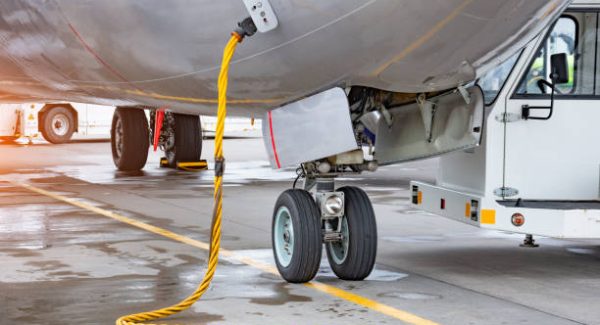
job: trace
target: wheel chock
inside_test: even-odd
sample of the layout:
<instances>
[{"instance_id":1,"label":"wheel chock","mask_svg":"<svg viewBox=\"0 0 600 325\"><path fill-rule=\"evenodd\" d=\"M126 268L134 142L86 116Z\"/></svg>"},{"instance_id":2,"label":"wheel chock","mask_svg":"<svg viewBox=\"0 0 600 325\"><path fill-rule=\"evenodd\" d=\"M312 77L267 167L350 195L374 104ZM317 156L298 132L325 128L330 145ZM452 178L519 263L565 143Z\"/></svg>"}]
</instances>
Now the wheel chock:
<instances>
[{"instance_id":1,"label":"wheel chock","mask_svg":"<svg viewBox=\"0 0 600 325\"><path fill-rule=\"evenodd\" d=\"M201 161L185 162L177 162L177 163L176 169L178 169L186 171L194 171L196 172L206 170L208 169L208 164L206 160L199 160ZM160 159L160 167L165 168L170 168L169 164L167 159L163 157L163 158Z\"/></svg>"}]
</instances>

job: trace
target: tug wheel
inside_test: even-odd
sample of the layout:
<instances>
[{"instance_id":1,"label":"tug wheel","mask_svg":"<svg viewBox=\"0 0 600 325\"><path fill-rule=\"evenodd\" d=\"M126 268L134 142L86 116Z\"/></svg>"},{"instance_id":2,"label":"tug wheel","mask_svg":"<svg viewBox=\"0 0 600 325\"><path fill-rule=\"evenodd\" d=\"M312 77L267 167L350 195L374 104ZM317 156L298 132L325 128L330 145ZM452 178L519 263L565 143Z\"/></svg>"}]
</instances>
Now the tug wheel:
<instances>
[{"instance_id":1,"label":"tug wheel","mask_svg":"<svg viewBox=\"0 0 600 325\"><path fill-rule=\"evenodd\" d=\"M68 142L71 138L76 129L76 117L72 111L65 107L58 106L52 108L45 113L41 121L41 131L44 139L53 144L60 144Z\"/></svg>"},{"instance_id":2,"label":"tug wheel","mask_svg":"<svg viewBox=\"0 0 600 325\"><path fill-rule=\"evenodd\" d=\"M287 281L293 283L303 283L312 280L318 272L322 251L322 240L320 214L318 207L310 194L303 190L287 190L280 195L275 206L272 224L272 244L277 268L282 277Z\"/></svg>"},{"instance_id":3,"label":"tug wheel","mask_svg":"<svg viewBox=\"0 0 600 325\"><path fill-rule=\"evenodd\" d=\"M345 215L337 222L342 222L341 228L342 238L340 241L326 243L326 250L329 263L334 273L342 280L358 281L364 279L370 274L374 267L377 250L377 232L375 214L370 201L366 193L360 188L347 186L337 190L344 193L345 201Z\"/></svg>"}]
</instances>

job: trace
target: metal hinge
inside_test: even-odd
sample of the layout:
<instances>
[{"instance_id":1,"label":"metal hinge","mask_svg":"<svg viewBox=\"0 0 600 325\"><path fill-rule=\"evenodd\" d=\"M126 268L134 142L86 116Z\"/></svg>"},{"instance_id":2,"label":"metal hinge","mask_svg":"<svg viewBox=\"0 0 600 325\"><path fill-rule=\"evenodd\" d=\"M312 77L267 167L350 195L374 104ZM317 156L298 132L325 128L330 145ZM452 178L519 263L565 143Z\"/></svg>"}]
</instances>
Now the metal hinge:
<instances>
[{"instance_id":1,"label":"metal hinge","mask_svg":"<svg viewBox=\"0 0 600 325\"><path fill-rule=\"evenodd\" d=\"M504 198L509 197L513 197L518 195L519 193L519 191L517 189L508 187L502 187L494 190L494 195Z\"/></svg>"},{"instance_id":2,"label":"metal hinge","mask_svg":"<svg viewBox=\"0 0 600 325\"><path fill-rule=\"evenodd\" d=\"M471 103L471 96L469 92L465 87L461 86L460 85L457 89L460 94L467 105L470 105Z\"/></svg>"},{"instance_id":3,"label":"metal hinge","mask_svg":"<svg viewBox=\"0 0 600 325\"><path fill-rule=\"evenodd\" d=\"M521 115L514 113L501 113L503 114L496 115L495 120L502 123L507 123L514 122L518 121L522 119Z\"/></svg>"},{"instance_id":4,"label":"metal hinge","mask_svg":"<svg viewBox=\"0 0 600 325\"><path fill-rule=\"evenodd\" d=\"M425 94L420 94L417 98L417 103L420 109L421 114L424 124L426 141L431 144L432 140L433 134L432 132L433 130L433 126L435 119L436 110L437 108L436 103L427 100Z\"/></svg>"}]
</instances>

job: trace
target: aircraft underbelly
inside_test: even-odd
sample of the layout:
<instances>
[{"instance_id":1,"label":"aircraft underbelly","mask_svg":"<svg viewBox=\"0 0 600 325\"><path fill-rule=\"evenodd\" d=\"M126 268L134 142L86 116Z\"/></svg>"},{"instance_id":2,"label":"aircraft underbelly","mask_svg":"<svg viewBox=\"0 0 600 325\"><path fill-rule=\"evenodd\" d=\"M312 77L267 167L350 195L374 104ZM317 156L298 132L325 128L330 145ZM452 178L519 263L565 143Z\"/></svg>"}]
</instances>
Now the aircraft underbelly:
<instances>
[{"instance_id":1,"label":"aircraft underbelly","mask_svg":"<svg viewBox=\"0 0 600 325\"><path fill-rule=\"evenodd\" d=\"M364 1L360 0L271 0L281 24L276 30L247 39L239 49L231 68L230 97L233 115L248 115L255 111L276 107L316 92L336 86L360 85L401 92L422 92L448 89L472 80L529 40L565 7L569 0L447 0L443 1L381 0ZM182 112L210 114L215 110L216 82L222 49L236 23L248 15L241 1L173 0L137 0L86 1L81 0L21 1L0 1L0 99L5 102L31 100L66 100L101 104L163 106Z\"/></svg>"}]
</instances>

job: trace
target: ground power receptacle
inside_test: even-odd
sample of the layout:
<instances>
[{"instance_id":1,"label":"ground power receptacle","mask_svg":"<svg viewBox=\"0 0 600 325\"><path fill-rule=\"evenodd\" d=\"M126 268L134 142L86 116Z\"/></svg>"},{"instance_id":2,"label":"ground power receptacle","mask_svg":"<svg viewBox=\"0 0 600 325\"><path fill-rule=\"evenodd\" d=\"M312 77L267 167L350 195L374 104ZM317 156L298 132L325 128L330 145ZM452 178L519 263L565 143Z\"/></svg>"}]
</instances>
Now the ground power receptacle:
<instances>
[{"instance_id":1,"label":"ground power receptacle","mask_svg":"<svg viewBox=\"0 0 600 325\"><path fill-rule=\"evenodd\" d=\"M278 20L272 7L268 0L243 0L244 3L251 17L259 32L264 33L268 32L277 28L278 24Z\"/></svg>"}]
</instances>

